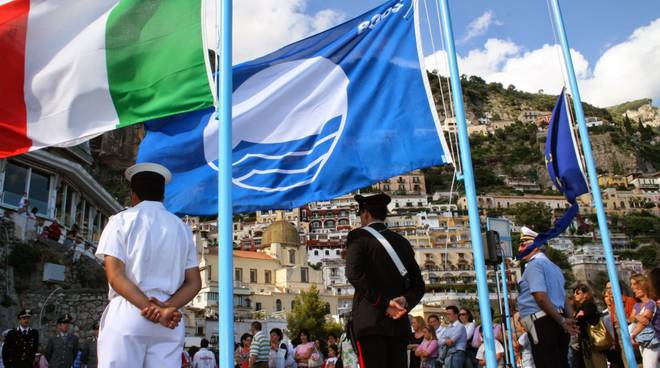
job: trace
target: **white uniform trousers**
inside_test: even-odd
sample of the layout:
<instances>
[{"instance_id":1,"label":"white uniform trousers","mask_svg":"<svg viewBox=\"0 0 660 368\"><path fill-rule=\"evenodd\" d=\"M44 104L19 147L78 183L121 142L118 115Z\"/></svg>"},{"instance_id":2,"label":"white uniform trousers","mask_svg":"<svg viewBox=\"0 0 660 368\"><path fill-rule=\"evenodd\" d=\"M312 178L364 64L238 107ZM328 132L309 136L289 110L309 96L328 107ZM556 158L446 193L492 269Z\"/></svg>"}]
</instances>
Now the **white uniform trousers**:
<instances>
[{"instance_id":1,"label":"white uniform trousers","mask_svg":"<svg viewBox=\"0 0 660 368\"><path fill-rule=\"evenodd\" d=\"M98 368L125 368L129 367L158 368L181 368L181 355L184 344L185 329L183 319L176 328L172 330L150 321L141 316L140 310L120 295L112 299L106 308L100 322L100 332L98 340Z\"/></svg>"}]
</instances>

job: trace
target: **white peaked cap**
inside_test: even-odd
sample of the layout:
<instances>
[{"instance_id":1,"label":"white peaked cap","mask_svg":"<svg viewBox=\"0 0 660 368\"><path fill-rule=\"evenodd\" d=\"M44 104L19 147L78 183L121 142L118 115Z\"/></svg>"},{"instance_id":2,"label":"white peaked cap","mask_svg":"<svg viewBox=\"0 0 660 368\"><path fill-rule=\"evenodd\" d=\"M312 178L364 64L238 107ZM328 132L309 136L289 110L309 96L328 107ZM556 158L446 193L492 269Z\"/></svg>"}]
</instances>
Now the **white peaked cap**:
<instances>
[{"instance_id":1,"label":"white peaked cap","mask_svg":"<svg viewBox=\"0 0 660 368\"><path fill-rule=\"evenodd\" d=\"M538 235L538 233L529 228L525 226L522 226L521 229L521 237L523 240L528 239L533 239L537 237Z\"/></svg>"},{"instance_id":2,"label":"white peaked cap","mask_svg":"<svg viewBox=\"0 0 660 368\"><path fill-rule=\"evenodd\" d=\"M135 174L142 172L152 172L161 175L164 179L166 185L171 179L172 175L170 171L165 167L159 164L146 162L136 164L126 169L125 174L126 180L130 181Z\"/></svg>"}]
</instances>

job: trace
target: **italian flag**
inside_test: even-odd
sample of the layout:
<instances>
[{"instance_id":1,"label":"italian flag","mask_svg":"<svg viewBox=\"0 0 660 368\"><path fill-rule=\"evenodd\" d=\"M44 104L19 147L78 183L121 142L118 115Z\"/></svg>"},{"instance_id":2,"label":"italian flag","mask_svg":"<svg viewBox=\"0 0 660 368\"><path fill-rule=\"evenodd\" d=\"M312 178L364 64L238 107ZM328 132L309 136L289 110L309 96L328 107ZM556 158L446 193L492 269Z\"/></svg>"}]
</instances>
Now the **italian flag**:
<instances>
[{"instance_id":1,"label":"italian flag","mask_svg":"<svg viewBox=\"0 0 660 368\"><path fill-rule=\"evenodd\" d=\"M213 105L202 28L202 7L201 0L0 0L0 158L54 145L71 145L106 131L174 114L206 108Z\"/></svg>"}]
</instances>

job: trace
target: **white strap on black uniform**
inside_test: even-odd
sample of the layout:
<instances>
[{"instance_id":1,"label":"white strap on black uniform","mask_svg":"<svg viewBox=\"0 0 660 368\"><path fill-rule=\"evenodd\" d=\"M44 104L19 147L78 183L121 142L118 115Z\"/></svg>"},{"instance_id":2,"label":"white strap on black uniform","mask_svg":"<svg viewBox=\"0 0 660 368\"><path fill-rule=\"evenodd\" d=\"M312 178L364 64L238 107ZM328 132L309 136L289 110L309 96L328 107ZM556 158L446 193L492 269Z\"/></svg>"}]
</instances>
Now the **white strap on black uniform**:
<instances>
[{"instance_id":1,"label":"white strap on black uniform","mask_svg":"<svg viewBox=\"0 0 660 368\"><path fill-rule=\"evenodd\" d=\"M393 248L386 238L379 232L369 226L366 226L362 228L367 231L379 241L385 249L394 263L402 277L405 278L408 272Z\"/></svg>"}]
</instances>

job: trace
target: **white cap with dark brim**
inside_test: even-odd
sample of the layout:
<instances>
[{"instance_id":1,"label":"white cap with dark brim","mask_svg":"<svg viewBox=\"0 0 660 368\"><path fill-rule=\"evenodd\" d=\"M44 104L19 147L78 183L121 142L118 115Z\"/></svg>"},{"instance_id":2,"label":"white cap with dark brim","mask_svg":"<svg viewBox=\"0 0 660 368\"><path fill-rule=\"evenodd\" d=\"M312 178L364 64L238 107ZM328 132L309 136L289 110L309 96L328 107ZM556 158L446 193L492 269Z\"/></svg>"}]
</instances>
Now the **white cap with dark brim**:
<instances>
[{"instance_id":1,"label":"white cap with dark brim","mask_svg":"<svg viewBox=\"0 0 660 368\"><path fill-rule=\"evenodd\" d=\"M130 181L135 174L142 172L152 172L161 175L164 179L166 185L171 179L172 175L170 171L165 167L159 164L153 163L149 163L145 162L136 164L126 169L125 174L126 180Z\"/></svg>"}]
</instances>

